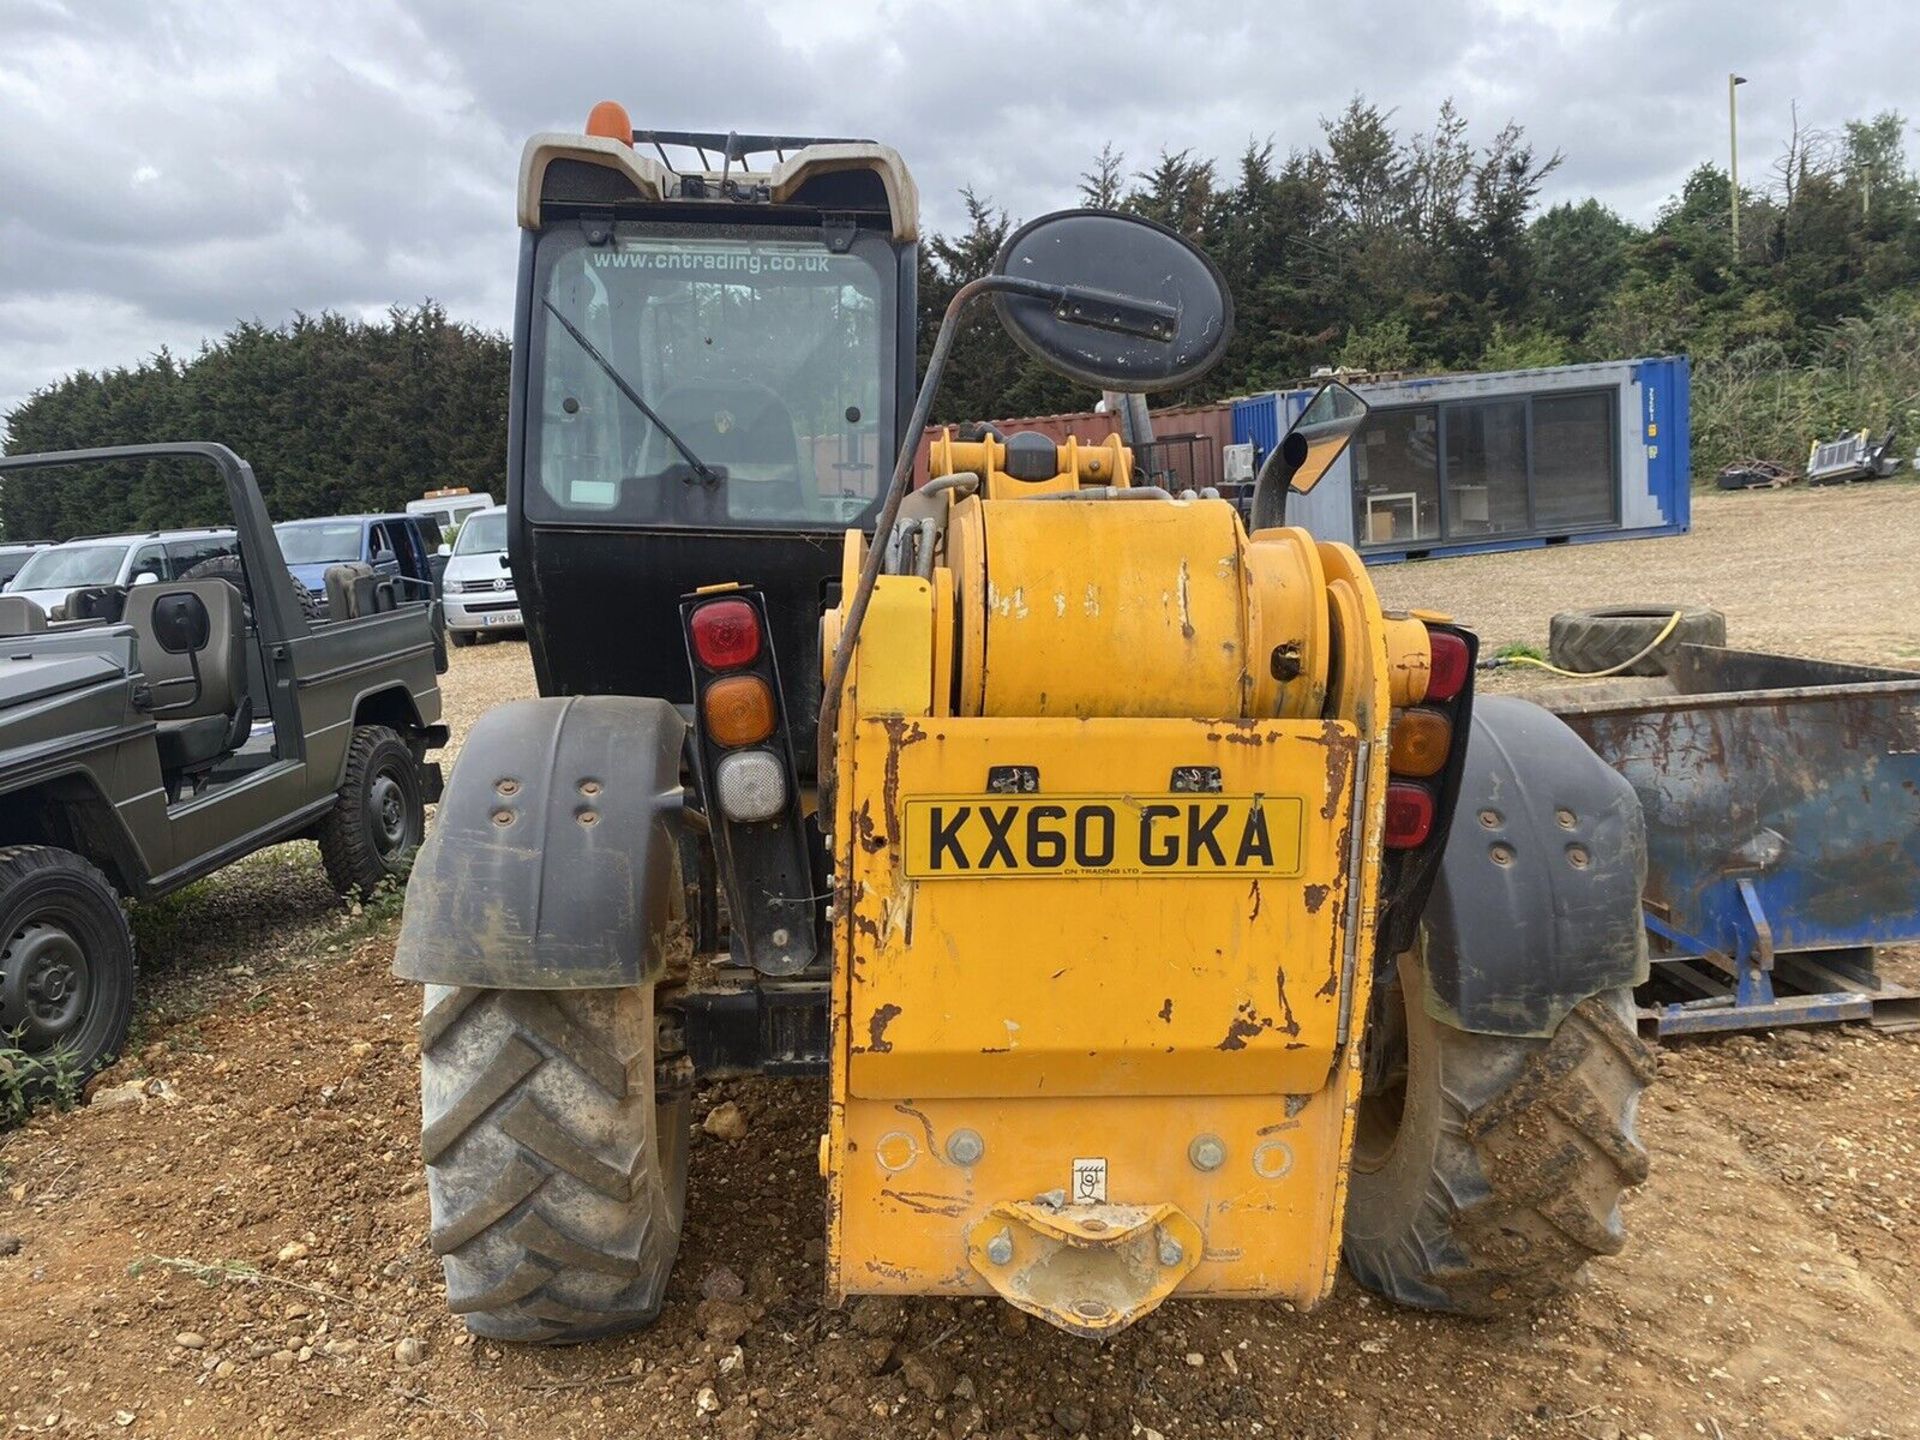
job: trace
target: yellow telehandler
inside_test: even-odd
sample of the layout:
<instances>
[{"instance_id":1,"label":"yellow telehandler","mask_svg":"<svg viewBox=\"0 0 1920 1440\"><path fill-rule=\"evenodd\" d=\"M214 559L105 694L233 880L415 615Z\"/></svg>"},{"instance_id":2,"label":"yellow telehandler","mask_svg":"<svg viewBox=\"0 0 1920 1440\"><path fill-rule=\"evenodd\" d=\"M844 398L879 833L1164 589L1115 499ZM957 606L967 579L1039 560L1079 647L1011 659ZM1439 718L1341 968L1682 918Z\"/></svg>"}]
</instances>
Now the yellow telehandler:
<instances>
[{"instance_id":1,"label":"yellow telehandler","mask_svg":"<svg viewBox=\"0 0 1920 1440\"><path fill-rule=\"evenodd\" d=\"M692 1084L702 1075L825 1073L827 1294L992 1295L1079 1335L1109 1336L1172 1296L1319 1301L1344 1257L1360 1284L1409 1304L1481 1315L1529 1303L1623 1242L1617 1200L1647 1172L1634 1115L1653 1068L1626 1001L1648 965L1639 911L1645 844L1635 793L1555 718L1516 699L1474 696L1475 637L1438 615L1385 613L1355 552L1286 524L1287 494L1310 491L1367 425L1365 403L1339 384L1321 389L1262 465L1248 515L1225 499L1139 484L1127 446L1020 434L935 438L918 488L913 463L962 314L987 303L1024 351L1085 385L1134 394L1192 385L1220 358L1232 332L1231 297L1205 254L1147 219L1089 209L1045 216L1010 235L990 272L959 289L915 386L917 198L898 154L868 141L641 131L604 103L582 133L536 135L524 153L508 487L512 568L543 698L500 705L473 727L410 882L395 972L422 985L423 1147L450 1304L481 1335L570 1342L645 1324L657 1314L682 1227Z\"/></svg>"}]
</instances>

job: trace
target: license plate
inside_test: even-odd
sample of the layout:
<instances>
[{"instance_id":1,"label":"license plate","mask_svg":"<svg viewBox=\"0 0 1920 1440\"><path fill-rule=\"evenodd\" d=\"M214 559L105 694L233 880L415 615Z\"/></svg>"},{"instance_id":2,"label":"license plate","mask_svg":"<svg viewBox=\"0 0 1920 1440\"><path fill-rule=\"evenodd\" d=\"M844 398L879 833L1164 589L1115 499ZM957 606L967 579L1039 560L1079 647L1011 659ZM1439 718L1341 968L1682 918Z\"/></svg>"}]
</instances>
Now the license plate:
<instances>
[{"instance_id":1,"label":"license plate","mask_svg":"<svg viewBox=\"0 0 1920 1440\"><path fill-rule=\"evenodd\" d=\"M517 610L511 610L489 614L484 617L485 626L506 625L519 626L522 622L521 612Z\"/></svg>"},{"instance_id":2,"label":"license plate","mask_svg":"<svg viewBox=\"0 0 1920 1440\"><path fill-rule=\"evenodd\" d=\"M967 796L910 799L904 803L905 874L916 879L1015 877L1214 875L1294 876L1300 874L1305 805L1298 796L1167 794L1160 795L1023 797Z\"/></svg>"}]
</instances>

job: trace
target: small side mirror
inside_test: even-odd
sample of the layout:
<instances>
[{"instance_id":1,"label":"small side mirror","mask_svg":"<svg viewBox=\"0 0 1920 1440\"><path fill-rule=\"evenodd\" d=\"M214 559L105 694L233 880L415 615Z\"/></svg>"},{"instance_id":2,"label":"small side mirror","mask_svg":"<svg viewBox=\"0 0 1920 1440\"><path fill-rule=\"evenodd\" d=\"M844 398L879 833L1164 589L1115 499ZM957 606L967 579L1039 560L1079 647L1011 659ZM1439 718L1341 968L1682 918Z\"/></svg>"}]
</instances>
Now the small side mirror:
<instances>
[{"instance_id":1,"label":"small side mirror","mask_svg":"<svg viewBox=\"0 0 1920 1440\"><path fill-rule=\"evenodd\" d=\"M500 567L504 570L510 569L510 557L503 552L498 556Z\"/></svg>"},{"instance_id":2,"label":"small side mirror","mask_svg":"<svg viewBox=\"0 0 1920 1440\"><path fill-rule=\"evenodd\" d=\"M134 576L132 584L137 585L142 585L158 583L160 577L152 571L141 571Z\"/></svg>"},{"instance_id":3,"label":"small side mirror","mask_svg":"<svg viewBox=\"0 0 1920 1440\"><path fill-rule=\"evenodd\" d=\"M211 625L208 608L200 596L191 592L180 592L166 595L157 600L152 610L152 625L156 640L164 651L173 654L193 654L205 649L209 642Z\"/></svg>"},{"instance_id":4,"label":"small side mirror","mask_svg":"<svg viewBox=\"0 0 1920 1440\"><path fill-rule=\"evenodd\" d=\"M376 552L374 556L374 564L379 565L396 564L396 556L394 551L382 549Z\"/></svg>"},{"instance_id":5,"label":"small side mirror","mask_svg":"<svg viewBox=\"0 0 1920 1440\"><path fill-rule=\"evenodd\" d=\"M1266 457L1255 480L1250 530L1258 530L1284 525L1286 493L1309 494L1342 455L1370 410L1364 399L1344 384L1333 382L1319 388L1278 445Z\"/></svg>"},{"instance_id":6,"label":"small side mirror","mask_svg":"<svg viewBox=\"0 0 1920 1440\"><path fill-rule=\"evenodd\" d=\"M451 545L443 542L437 547L436 554L443 556L450 556L451 552Z\"/></svg>"}]
</instances>

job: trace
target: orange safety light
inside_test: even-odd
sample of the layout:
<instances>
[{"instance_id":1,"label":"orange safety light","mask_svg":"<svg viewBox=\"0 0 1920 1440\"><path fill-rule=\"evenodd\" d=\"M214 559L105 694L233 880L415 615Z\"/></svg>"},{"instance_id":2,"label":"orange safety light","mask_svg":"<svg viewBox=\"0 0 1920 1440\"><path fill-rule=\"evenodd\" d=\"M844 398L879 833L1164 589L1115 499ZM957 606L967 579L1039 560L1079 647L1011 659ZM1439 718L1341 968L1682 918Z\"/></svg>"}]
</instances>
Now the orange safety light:
<instances>
[{"instance_id":1,"label":"orange safety light","mask_svg":"<svg viewBox=\"0 0 1920 1440\"><path fill-rule=\"evenodd\" d=\"M1400 711L1393 720L1389 743L1389 767L1395 774L1416 777L1428 777L1436 774L1445 766L1451 741L1451 725L1447 717L1438 710L1414 708Z\"/></svg>"},{"instance_id":2,"label":"orange safety light","mask_svg":"<svg viewBox=\"0 0 1920 1440\"><path fill-rule=\"evenodd\" d=\"M591 136L612 139L631 147L632 143L633 129L628 113L620 103L613 101L602 101L595 104L590 112L584 132Z\"/></svg>"},{"instance_id":3,"label":"orange safety light","mask_svg":"<svg viewBox=\"0 0 1920 1440\"><path fill-rule=\"evenodd\" d=\"M726 676L709 685L703 695L703 713L708 737L719 746L734 747L756 743L770 735L776 726L774 698L767 682L756 674Z\"/></svg>"}]
</instances>

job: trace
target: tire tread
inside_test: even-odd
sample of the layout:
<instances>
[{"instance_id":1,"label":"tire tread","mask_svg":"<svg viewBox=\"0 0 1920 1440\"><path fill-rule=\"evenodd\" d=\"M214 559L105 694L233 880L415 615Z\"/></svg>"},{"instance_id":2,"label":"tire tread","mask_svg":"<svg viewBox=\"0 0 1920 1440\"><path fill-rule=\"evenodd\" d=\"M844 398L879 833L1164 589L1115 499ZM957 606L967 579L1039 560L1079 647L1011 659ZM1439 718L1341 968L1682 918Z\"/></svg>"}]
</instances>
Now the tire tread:
<instances>
[{"instance_id":1,"label":"tire tread","mask_svg":"<svg viewBox=\"0 0 1920 1440\"><path fill-rule=\"evenodd\" d=\"M660 1173L655 1151L662 1126L687 1124L685 1095L651 1096L641 1065L651 1066L651 998L644 992L542 992L428 988L422 1020L423 1134L433 1211L430 1243L446 1270L450 1308L479 1333L495 1339L567 1343L648 1324L657 1314L680 1235L677 1203L684 1178Z\"/></svg>"}]
</instances>

